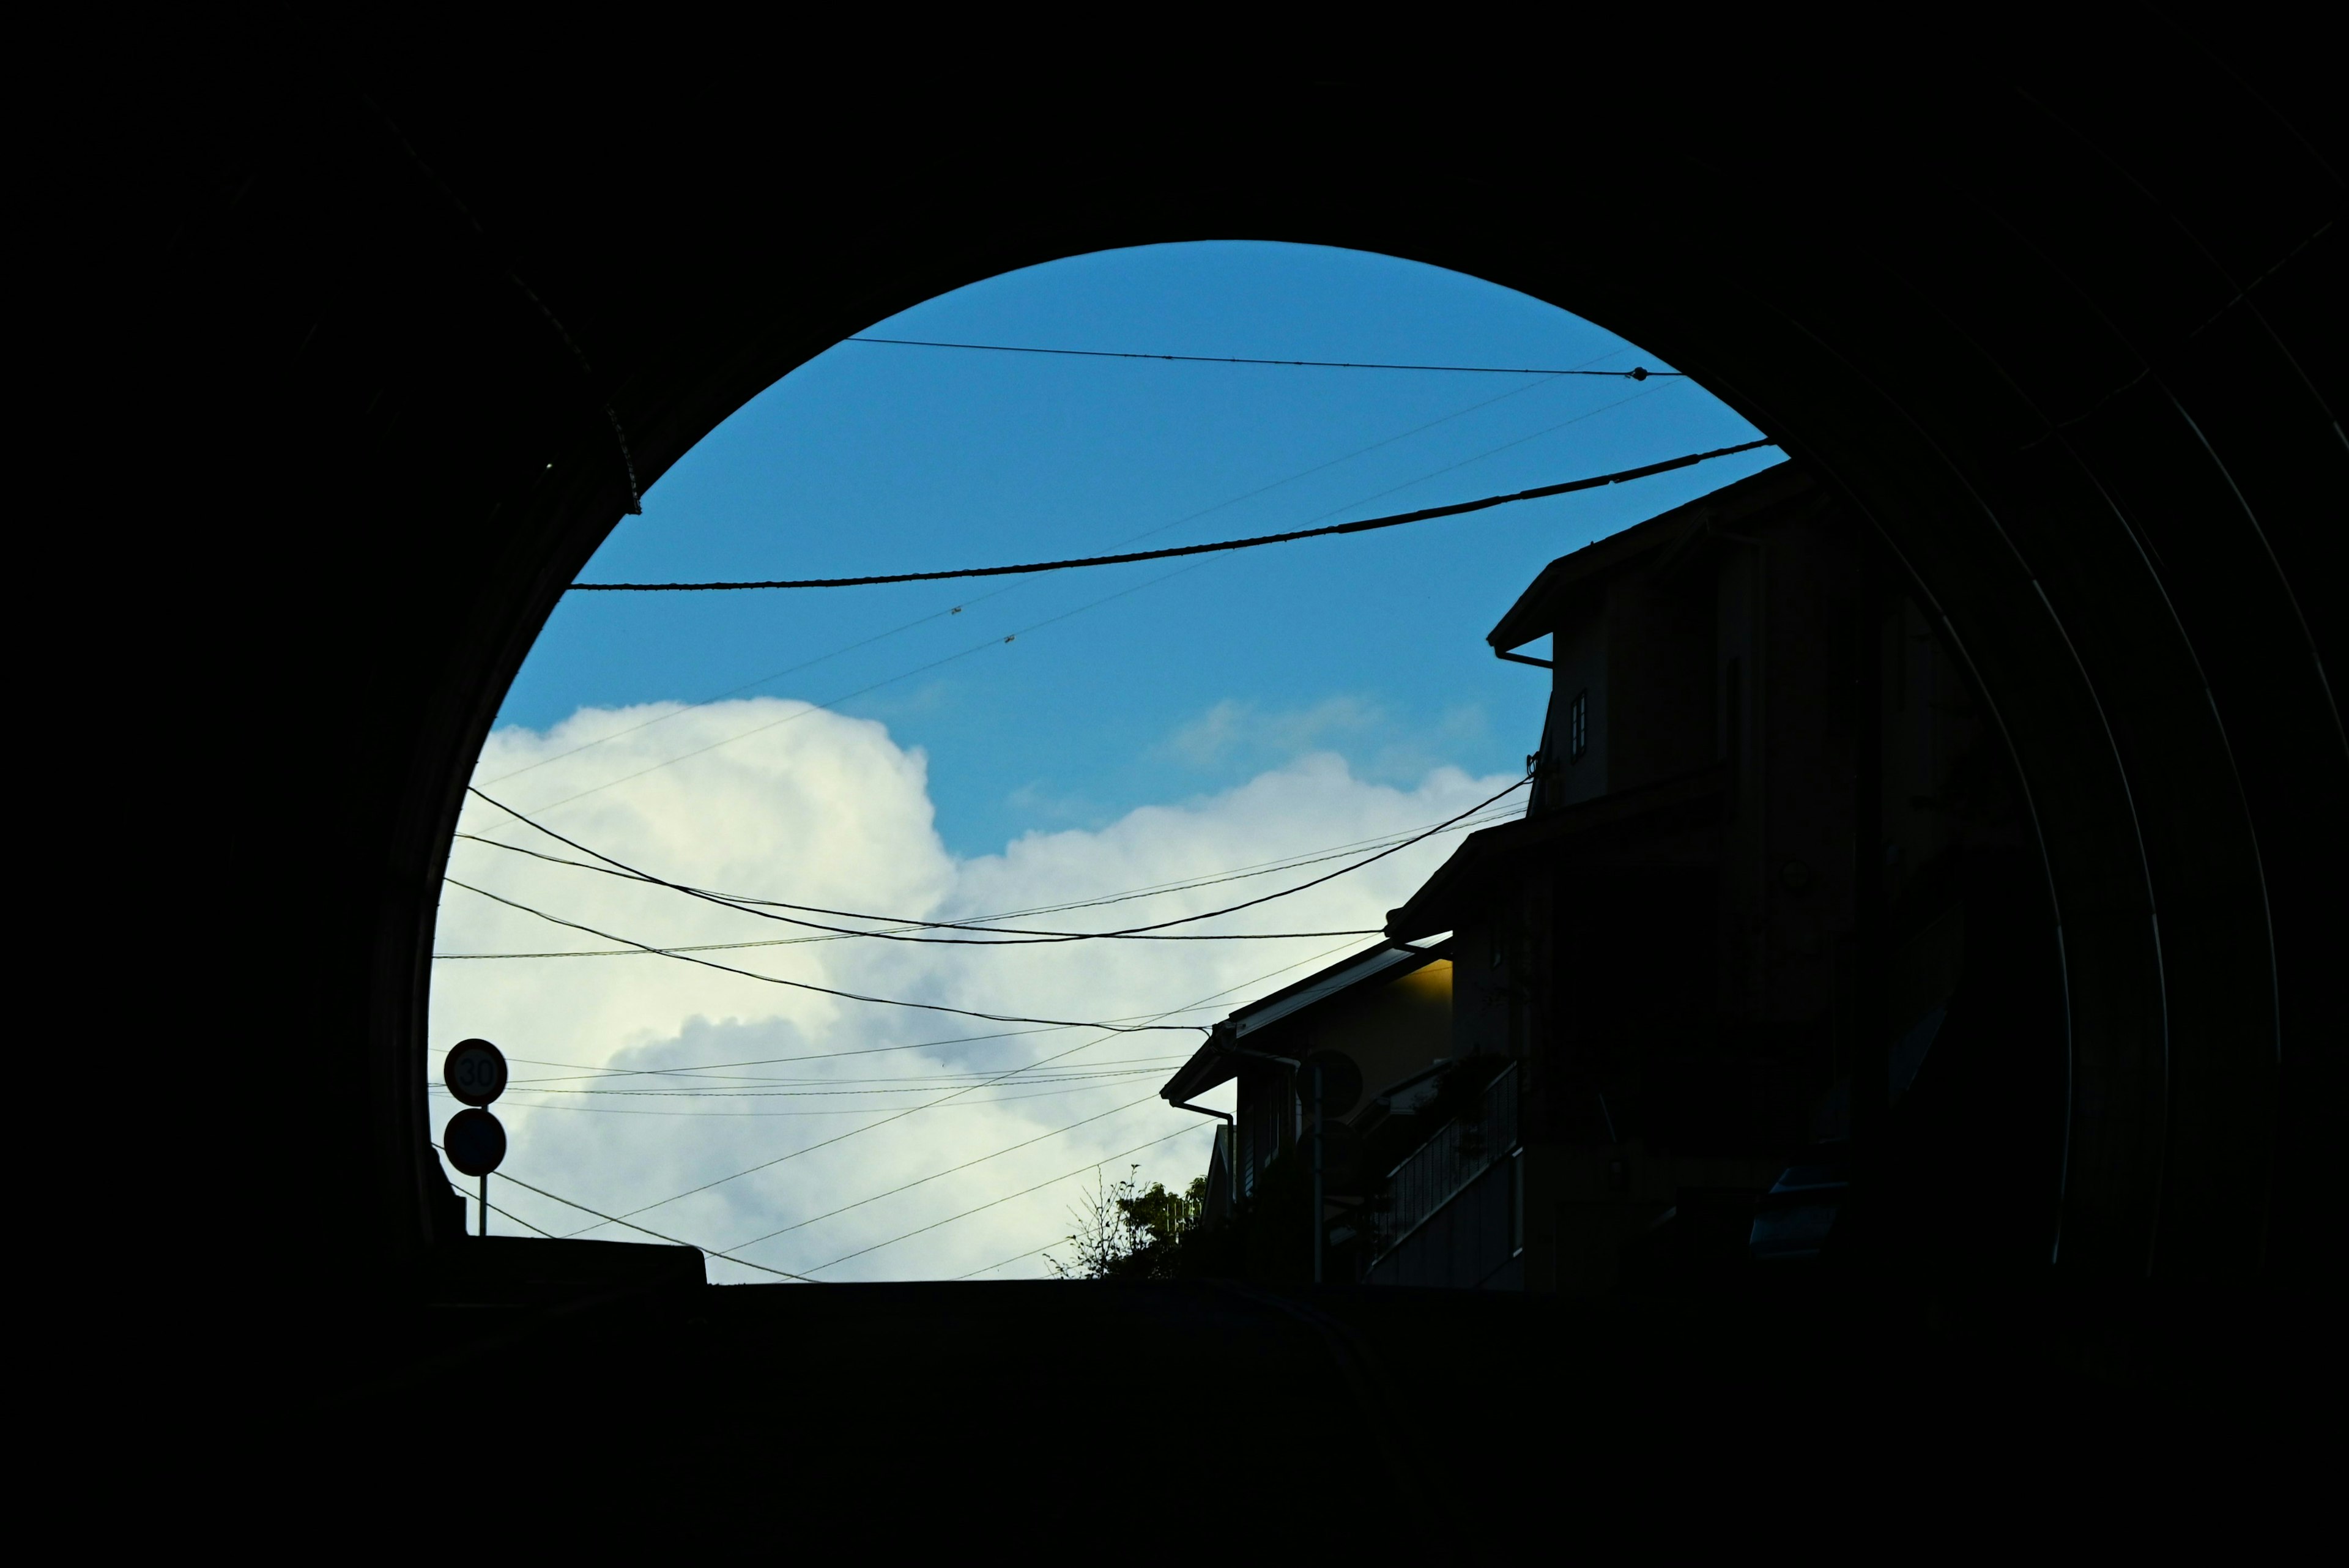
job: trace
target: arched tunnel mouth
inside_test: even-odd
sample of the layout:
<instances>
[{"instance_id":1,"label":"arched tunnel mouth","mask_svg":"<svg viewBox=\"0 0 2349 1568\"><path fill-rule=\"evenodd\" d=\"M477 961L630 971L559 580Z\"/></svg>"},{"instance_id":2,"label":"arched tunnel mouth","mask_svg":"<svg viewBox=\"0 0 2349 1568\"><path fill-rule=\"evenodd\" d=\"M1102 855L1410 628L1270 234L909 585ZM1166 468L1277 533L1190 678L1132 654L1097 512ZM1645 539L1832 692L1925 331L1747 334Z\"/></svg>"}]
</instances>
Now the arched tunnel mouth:
<instances>
[{"instance_id":1,"label":"arched tunnel mouth","mask_svg":"<svg viewBox=\"0 0 2349 1568\"><path fill-rule=\"evenodd\" d=\"M1940 172L1904 185L1804 119L1730 93L1661 151L1612 139L1565 202L1529 201L1549 161L1428 127L1313 130L1265 110L1179 147L1129 125L1084 147L973 121L971 156L948 170L858 164L858 189L808 181L792 229L721 198L772 130L629 151L583 130L583 151L523 151L497 112L385 95L404 142L326 117L332 188L264 180L222 239L377 215L392 240L350 265L289 397L254 394L300 438L274 493L285 519L334 509L387 549L367 591L303 624L306 640L373 680L367 722L322 720L353 786L318 834L338 927L304 935L322 1038L313 1232L297 1266L347 1286L351 1344L414 1346L470 1299L428 1151L439 1122L424 1091L433 909L474 761L533 639L617 518L746 400L860 327L977 278L1109 247L1240 236L1365 250L1452 269L1576 311L1687 370L1781 449L1812 490L1702 529L1674 568L1721 583L1773 554L1728 535L1834 526L1858 612L1817 620L1816 703L1878 683L1877 853L1742 856L1732 891L1790 910L1846 902L1856 950L1841 972L1831 930L1818 954L1872 1063L1847 1089L1846 1116L1900 1133L1806 1163L1787 1153L1751 1210L1748 1172L1690 1173L1663 1232L1605 1238L1616 1277L1589 1295L1309 1284L1246 1272L1129 1287L913 1285L709 1293L666 1275L574 1277L544 1249L521 1292L556 1355L514 1383L537 1410L663 1423L677 1386L637 1372L588 1389L557 1367L614 1345L722 1344L745 1372L822 1402L841 1445L790 1448L808 1477L858 1486L853 1456L892 1440L885 1412L917 1408L975 1453L990 1441L983 1412L1082 1397L1093 1361L1154 1344L1171 1378L1227 1355L1237 1386L1313 1369L1268 1417L1382 1485L1417 1464L1424 1435L1500 1408L1495 1383L1600 1388L1638 1443L1664 1432L1673 1402L1769 1418L1793 1398L1820 1431L1999 1397L2058 1417L2028 1441L2127 1426L2098 1390L2191 1358L2173 1301L2230 1301L2306 1273L2325 1105L2309 1069L2338 1019L2321 978L2334 939L2344 750L2325 671L2333 634L2306 602L2341 485L2320 309L2336 194L2276 115L2220 83L2194 119L2235 171L2229 199L2172 156L2162 117L2133 99L2085 140L2060 90L1985 96L1934 79L1878 139ZM1389 925L1397 942L1451 932L1456 988L1548 940L1522 904L1531 867L1568 853L1548 839L1460 871L1449 897L1511 918ZM1650 998L1668 988L1623 954L1639 930L1698 940L1686 880L1578 862L1630 921L1567 911L1568 941ZM599 251L581 213L638 156L673 174L678 243L665 253ZM1899 794L1893 692L1963 708L1971 775ZM1487 1180L1511 1078L1454 1072L1431 1091L1455 1172ZM1692 1141L1724 1119L1722 1062L1690 1036L1633 1113ZM1887 842L1965 801L2000 824L1990 852L1921 865ZM1825 1189L1867 1257L1756 1260L1758 1210L1795 1241ZM748 1475L747 1417L694 1394L690 1460ZM1628 1143L1621 1102L1596 1079L1558 1110L1561 1142ZM821 1318L839 1361L794 1359L754 1300ZM2027 1064L1928 1098L1971 1037ZM1671 810L1733 823L1751 782L1723 777ZM1594 717L1552 702L1547 788ZM1549 1217L1616 1201L1612 1160L1598 1159L1588 1195L1544 1194ZM1863 818L1857 763L1837 786L1796 793ZM1806 1133L1834 1131L1833 1079L1799 1100ZM1588 1037L1631 1026L1599 997L1581 1015ZM1711 1269L1723 1235L1744 1249L1735 1282ZM1735 948L1715 876L1713 950ZM1770 676L1741 664L1737 709ZM1723 716L1726 660L1705 681ZM1474 1489L1443 1459L1444 1496Z\"/></svg>"},{"instance_id":2,"label":"arched tunnel mouth","mask_svg":"<svg viewBox=\"0 0 2349 1568\"><path fill-rule=\"evenodd\" d=\"M2010 1273L2045 1262L2059 1195L2064 1028L2034 824L1969 668L1848 509L1701 388L1646 351L1475 280L1352 254L1271 246L1143 247L991 280L857 334L713 436L718 453L584 572L522 679L539 727L502 724L472 774L446 887L429 1091L452 1109L440 1053L493 1034L514 1064L498 1231L510 1235L698 1244L715 1279L1237 1275L1607 1295L1629 1280L1810 1262L1837 1220L1856 1123L1899 1108L1909 1205L1933 1217L1870 1221ZM1290 358L1164 381L1167 359L1036 348L1040 389L1007 379L954 312L1068 316L1039 341L1129 340L1180 299L1240 290L1224 310L1244 336L1275 320ZM933 820L971 804L956 770L1129 746L1155 760L1150 776L1088 823L941 853ZM1143 563L897 588L828 616L811 590L762 585L779 559L815 583L874 565L1054 556L1069 531L1037 471L1059 464L1095 530L1146 522ZM824 670L853 699L1112 604L1077 681L1060 657L874 719L790 687L744 695L750 657L787 675L879 649L887 664ZM1416 528L1499 499L1522 510L1425 536L1236 560L1184 553L1294 522ZM1133 453L1170 446L1171 472L1298 406L1291 451L1258 440L1202 493L1135 502ZM442 1196L440 1229L488 1234L489 1173L443 1138L471 1223ZM1246 726L1336 725L1340 751L1247 752ZM937 480L863 501L872 521L834 499L886 488L907 427ZM1415 364L1371 323L1461 315ZM998 455L1020 428L1086 420L1067 451ZM1449 742L1384 708L1466 711L1478 728ZM1215 683L1258 679L1309 654L1330 688ZM1152 694L1165 635L1188 650L1172 700ZM698 638L719 662L615 666ZM1353 1085L1324 1116L1296 1059ZM1881 842L1872 892L1855 890L1855 836ZM650 700L549 703L548 691L647 690ZM1293 344L1337 341L1354 358L1297 363ZM800 537L787 521L826 515L845 544ZM888 410L881 446L839 409ZM955 520L936 538L891 521L931 511ZM1029 398L1003 424L963 406ZM711 702L678 702L678 679L721 690Z\"/></svg>"}]
</instances>

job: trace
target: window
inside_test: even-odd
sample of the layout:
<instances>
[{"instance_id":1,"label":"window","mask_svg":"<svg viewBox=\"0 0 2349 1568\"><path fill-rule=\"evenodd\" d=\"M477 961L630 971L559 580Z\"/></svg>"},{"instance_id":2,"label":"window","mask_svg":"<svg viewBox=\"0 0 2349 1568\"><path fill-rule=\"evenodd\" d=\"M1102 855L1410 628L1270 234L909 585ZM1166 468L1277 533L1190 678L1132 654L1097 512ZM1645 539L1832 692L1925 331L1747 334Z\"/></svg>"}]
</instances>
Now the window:
<instances>
[{"instance_id":1,"label":"window","mask_svg":"<svg viewBox=\"0 0 2349 1568\"><path fill-rule=\"evenodd\" d=\"M1569 705L1568 716L1568 739L1569 762L1578 762L1588 750L1588 689L1577 692Z\"/></svg>"}]
</instances>

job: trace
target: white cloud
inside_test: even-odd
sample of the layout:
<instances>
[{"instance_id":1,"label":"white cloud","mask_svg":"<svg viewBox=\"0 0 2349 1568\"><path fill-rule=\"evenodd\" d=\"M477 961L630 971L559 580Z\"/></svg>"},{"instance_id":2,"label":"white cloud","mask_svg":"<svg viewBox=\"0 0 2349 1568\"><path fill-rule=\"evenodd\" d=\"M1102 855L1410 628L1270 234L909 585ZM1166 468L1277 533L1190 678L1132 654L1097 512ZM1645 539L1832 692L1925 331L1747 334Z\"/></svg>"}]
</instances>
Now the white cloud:
<instances>
[{"instance_id":1,"label":"white cloud","mask_svg":"<svg viewBox=\"0 0 2349 1568\"><path fill-rule=\"evenodd\" d=\"M438 961L431 1012L435 1050L473 1034L493 1039L514 1059L517 1087L497 1108L512 1136L512 1175L617 1214L942 1096L970 1075L1033 1071L636 1217L672 1236L728 1247L1136 1100L1148 1102L750 1248L750 1258L801 1272L1171 1133L1180 1135L1137 1157L1144 1178L1178 1185L1203 1168L1210 1123L1150 1098L1197 1033L1052 1030L850 1002L654 956ZM549 732L498 731L476 773L489 792L593 849L677 882L810 906L926 919L970 919L1226 872L1430 825L1504 786L1439 766L1405 789L1365 781L1329 753L1306 754L1222 794L1137 810L1097 831L1030 833L995 855L957 860L935 834L924 753L893 742L884 725L787 701L582 711ZM459 840L452 878L600 930L660 946L786 941L695 955L783 980L978 1012L1067 1020L1140 1019L1215 996L1181 1018L1203 1023L1371 939L1257 941L1092 941L1016 948L842 940L600 874ZM822 1272L826 1279L954 1277L1057 1238L1081 1183L1070 1179ZM1307 891L1184 932L1374 929L1458 841L1448 835ZM539 952L624 947L450 887L442 899L440 954ZM1032 929L1112 929L1219 908L1304 881L1345 862L1341 861L1015 922ZM582 857L473 801L460 831L577 860ZM493 1179L493 1199L552 1231L577 1230L586 1220ZM1006 1277L1043 1272L1032 1257L999 1271ZM713 1261L713 1279L761 1277ZM645 1074L745 1063L682 1078ZM547 1083L605 1093L553 1095Z\"/></svg>"},{"instance_id":2,"label":"white cloud","mask_svg":"<svg viewBox=\"0 0 2349 1568\"><path fill-rule=\"evenodd\" d=\"M1232 757L1286 759L1328 742L1334 737L1361 734L1383 724L1386 717L1376 704L1355 696L1339 694L1305 708L1267 711L1249 702L1229 699L1217 701L1197 718L1179 727L1168 741L1168 750L1195 766L1210 766Z\"/></svg>"}]
</instances>

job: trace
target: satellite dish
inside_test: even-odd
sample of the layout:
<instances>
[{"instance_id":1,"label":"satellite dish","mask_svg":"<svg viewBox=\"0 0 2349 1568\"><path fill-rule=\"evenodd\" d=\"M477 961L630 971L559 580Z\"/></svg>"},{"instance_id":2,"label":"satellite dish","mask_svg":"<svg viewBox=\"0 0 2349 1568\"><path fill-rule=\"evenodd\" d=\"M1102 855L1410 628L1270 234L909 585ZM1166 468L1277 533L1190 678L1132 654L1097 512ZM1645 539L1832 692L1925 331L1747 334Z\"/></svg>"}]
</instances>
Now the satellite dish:
<instances>
[{"instance_id":1,"label":"satellite dish","mask_svg":"<svg viewBox=\"0 0 2349 1568\"><path fill-rule=\"evenodd\" d=\"M1318 1066L1322 1074L1321 1109L1325 1116L1346 1116L1361 1099L1364 1083L1359 1067L1350 1056L1333 1050L1319 1050L1306 1055L1298 1077L1299 1098L1309 1108L1312 1103L1312 1070Z\"/></svg>"}]
</instances>

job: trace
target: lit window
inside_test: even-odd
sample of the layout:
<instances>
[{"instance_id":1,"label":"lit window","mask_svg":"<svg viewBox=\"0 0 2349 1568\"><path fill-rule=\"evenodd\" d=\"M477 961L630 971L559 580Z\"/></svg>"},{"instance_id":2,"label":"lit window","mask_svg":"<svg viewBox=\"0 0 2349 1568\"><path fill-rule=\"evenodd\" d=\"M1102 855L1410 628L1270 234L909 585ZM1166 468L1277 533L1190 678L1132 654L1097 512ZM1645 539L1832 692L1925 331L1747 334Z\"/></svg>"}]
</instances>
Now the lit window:
<instances>
[{"instance_id":1,"label":"lit window","mask_svg":"<svg viewBox=\"0 0 2349 1568\"><path fill-rule=\"evenodd\" d=\"M1577 693L1570 702L1568 718L1568 732L1569 762L1578 762L1588 750L1588 689Z\"/></svg>"}]
</instances>

